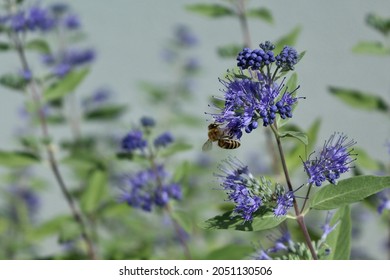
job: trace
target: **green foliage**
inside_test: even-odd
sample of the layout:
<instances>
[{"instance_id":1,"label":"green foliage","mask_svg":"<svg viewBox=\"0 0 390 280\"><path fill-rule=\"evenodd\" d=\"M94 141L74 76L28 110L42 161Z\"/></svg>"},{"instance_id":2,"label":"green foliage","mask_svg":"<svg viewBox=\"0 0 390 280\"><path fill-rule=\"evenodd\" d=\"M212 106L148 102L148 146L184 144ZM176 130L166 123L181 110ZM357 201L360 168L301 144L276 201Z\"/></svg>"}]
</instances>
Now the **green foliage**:
<instances>
[{"instance_id":1,"label":"green foliage","mask_svg":"<svg viewBox=\"0 0 390 280\"><path fill-rule=\"evenodd\" d=\"M322 120L318 119L313 122L313 123L307 131L306 133L308 140L308 144L307 146L303 145L300 143L296 143L293 147L286 155L286 159L287 165L289 170L293 171L300 167L302 167L302 161L300 157L305 158L306 158L307 154L307 151L311 152L314 148L317 140L318 134L320 127L321 121Z\"/></svg>"},{"instance_id":2,"label":"green foliage","mask_svg":"<svg viewBox=\"0 0 390 280\"><path fill-rule=\"evenodd\" d=\"M390 18L385 18L375 14L371 13L367 15L366 19L366 23L371 27L379 32L385 36L389 35L390 31Z\"/></svg>"},{"instance_id":3,"label":"green foliage","mask_svg":"<svg viewBox=\"0 0 390 280\"><path fill-rule=\"evenodd\" d=\"M176 210L172 212L172 216L175 221L187 232L189 233L192 232L193 228L193 225L190 213L188 213L184 211L178 210Z\"/></svg>"},{"instance_id":4,"label":"green foliage","mask_svg":"<svg viewBox=\"0 0 390 280\"><path fill-rule=\"evenodd\" d=\"M220 248L216 249L210 252L206 257L206 259L211 260L232 260L243 259L244 256L249 256L252 252L253 254L253 247L251 246L239 244L230 244Z\"/></svg>"},{"instance_id":5,"label":"green foliage","mask_svg":"<svg viewBox=\"0 0 390 280\"><path fill-rule=\"evenodd\" d=\"M261 8L254 8L247 10L246 15L251 18L256 18L264 21L270 24L274 24L274 20L271 11L268 9L263 7Z\"/></svg>"},{"instance_id":6,"label":"green foliage","mask_svg":"<svg viewBox=\"0 0 390 280\"><path fill-rule=\"evenodd\" d=\"M382 42L361 41L356 44L352 49L353 52L359 54L378 55L389 55L390 53L390 48L385 46Z\"/></svg>"},{"instance_id":7,"label":"green foliage","mask_svg":"<svg viewBox=\"0 0 390 280\"><path fill-rule=\"evenodd\" d=\"M164 149L159 155L162 157L169 157L179 152L190 151L188 150L192 149L192 145L186 143L180 142L176 142Z\"/></svg>"},{"instance_id":8,"label":"green foliage","mask_svg":"<svg viewBox=\"0 0 390 280\"><path fill-rule=\"evenodd\" d=\"M30 165L39 163L41 159L37 155L30 152L22 151L6 151L0 150L0 166L3 166L13 168L18 168L30 166Z\"/></svg>"},{"instance_id":9,"label":"green foliage","mask_svg":"<svg viewBox=\"0 0 390 280\"><path fill-rule=\"evenodd\" d=\"M383 164L379 161L372 158L366 151L361 148L354 148L354 152L356 152L358 160L357 159L356 165L359 167L367 169L374 171L382 170L383 168Z\"/></svg>"},{"instance_id":10,"label":"green foliage","mask_svg":"<svg viewBox=\"0 0 390 280\"><path fill-rule=\"evenodd\" d=\"M294 138L300 141L306 146L308 145L308 138L306 134L298 131L282 131L284 132L280 132L279 135L281 138L288 137Z\"/></svg>"},{"instance_id":11,"label":"green foliage","mask_svg":"<svg viewBox=\"0 0 390 280\"><path fill-rule=\"evenodd\" d=\"M352 226L350 206L346 205L338 209L332 218L330 225L331 227L338 223L336 227L328 236L326 242L329 246L331 248L330 253L327 257L327 259L332 260L346 260L350 259L351 243Z\"/></svg>"},{"instance_id":12,"label":"green foliage","mask_svg":"<svg viewBox=\"0 0 390 280\"><path fill-rule=\"evenodd\" d=\"M275 45L274 53L280 53L280 52L286 45L293 46L295 45L299 35L301 31L301 27L295 27L292 31L279 39L274 43Z\"/></svg>"},{"instance_id":13,"label":"green foliage","mask_svg":"<svg viewBox=\"0 0 390 280\"><path fill-rule=\"evenodd\" d=\"M86 77L89 73L89 69L84 69L75 71L77 70L72 71L69 73L62 79L50 87L46 89L44 93L44 97L45 101L52 101L60 99L74 92L74 91L81 83Z\"/></svg>"},{"instance_id":14,"label":"green foliage","mask_svg":"<svg viewBox=\"0 0 390 280\"><path fill-rule=\"evenodd\" d=\"M0 85L1 85L10 89L16 90L19 91L24 90L26 83L24 79L19 75L13 74L3 74L0 78Z\"/></svg>"},{"instance_id":15,"label":"green foliage","mask_svg":"<svg viewBox=\"0 0 390 280\"><path fill-rule=\"evenodd\" d=\"M331 86L329 89L331 93L342 101L346 104L352 107L362 109L369 111L388 112L390 109L389 105L380 97L373 94L356 90L351 89L347 89L336 87Z\"/></svg>"},{"instance_id":16,"label":"green foliage","mask_svg":"<svg viewBox=\"0 0 390 280\"><path fill-rule=\"evenodd\" d=\"M47 54L51 53L49 44L44 40L42 39L37 39L37 38L29 41L25 44L25 48L28 50L36 51L42 54Z\"/></svg>"},{"instance_id":17,"label":"green foliage","mask_svg":"<svg viewBox=\"0 0 390 280\"><path fill-rule=\"evenodd\" d=\"M235 14L235 12L229 8L225 6L217 4L193 4L191 5L187 5L186 8L189 11L200 15L205 16L212 18L218 18L222 17L231 16Z\"/></svg>"},{"instance_id":18,"label":"green foliage","mask_svg":"<svg viewBox=\"0 0 390 280\"><path fill-rule=\"evenodd\" d=\"M93 171L90 175L88 179L88 183L85 190L82 195L80 200L83 211L87 213L92 213L97 210L97 209L102 202L107 196L108 192L107 187L107 174L103 171L98 169Z\"/></svg>"},{"instance_id":19,"label":"green foliage","mask_svg":"<svg viewBox=\"0 0 390 280\"><path fill-rule=\"evenodd\" d=\"M12 48L9 44L4 42L0 42L0 52L2 51L6 51L11 49Z\"/></svg>"},{"instance_id":20,"label":"green foliage","mask_svg":"<svg viewBox=\"0 0 390 280\"><path fill-rule=\"evenodd\" d=\"M231 58L236 57L239 52L243 49L243 46L238 44L231 44L223 46L217 48L217 52L220 57L225 58Z\"/></svg>"},{"instance_id":21,"label":"green foliage","mask_svg":"<svg viewBox=\"0 0 390 280\"><path fill-rule=\"evenodd\" d=\"M98 108L87 111L84 115L84 119L94 121L109 121L117 119L119 117L126 112L128 108L127 107L126 105L105 105Z\"/></svg>"},{"instance_id":22,"label":"green foliage","mask_svg":"<svg viewBox=\"0 0 390 280\"><path fill-rule=\"evenodd\" d=\"M327 210L336 209L340 207L360 201L367 197L387 188L390 188L390 176L385 177L366 175L364 176L358 176L342 180L341 180L335 185L330 184L320 188L320 190L314 194L310 202L311 208L319 210Z\"/></svg>"},{"instance_id":23,"label":"green foliage","mask_svg":"<svg viewBox=\"0 0 390 280\"><path fill-rule=\"evenodd\" d=\"M242 231L261 231L273 228L283 222L286 218L286 216L277 218L275 216L273 213L267 213L263 215L255 215L250 223L249 221L246 222L240 217L233 215L231 211L221 214L205 221L201 226L202 228L210 230L222 229L226 229Z\"/></svg>"}]
</instances>

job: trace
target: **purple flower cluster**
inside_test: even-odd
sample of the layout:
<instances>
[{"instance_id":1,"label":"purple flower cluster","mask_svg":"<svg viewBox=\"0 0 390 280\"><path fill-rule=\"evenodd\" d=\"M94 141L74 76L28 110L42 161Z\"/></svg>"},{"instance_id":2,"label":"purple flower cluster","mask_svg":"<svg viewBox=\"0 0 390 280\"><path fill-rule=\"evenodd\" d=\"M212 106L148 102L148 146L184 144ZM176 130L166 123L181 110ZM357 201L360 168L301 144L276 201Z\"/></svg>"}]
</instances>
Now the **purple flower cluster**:
<instances>
[{"instance_id":1,"label":"purple flower cluster","mask_svg":"<svg viewBox=\"0 0 390 280\"><path fill-rule=\"evenodd\" d=\"M142 131L140 130L132 130L122 139L122 143L121 146L124 151L128 152L132 152L136 150L142 150L147 147L148 143L143 137L144 136Z\"/></svg>"},{"instance_id":2,"label":"purple flower cluster","mask_svg":"<svg viewBox=\"0 0 390 280\"><path fill-rule=\"evenodd\" d=\"M124 202L133 207L142 209L146 211L152 211L153 205L163 207L168 203L170 199L180 200L182 196L181 187L177 182L172 182L170 177L162 165L156 163L156 155L155 151L165 147L173 142L174 138L169 132L165 132L159 135L151 142L147 138L151 133L150 129L155 126L155 120L149 117L142 117L140 121L141 125L141 129L134 129L127 134L122 140L121 147L124 152L129 153L141 152L141 155L150 163L150 167L133 174L125 176L123 181L125 184L125 190L120 197L120 201Z\"/></svg>"},{"instance_id":3,"label":"purple flower cluster","mask_svg":"<svg viewBox=\"0 0 390 280\"><path fill-rule=\"evenodd\" d=\"M298 55L297 51L293 48L289 46L285 46L279 55L276 56L276 65L284 70L294 70L294 65L297 64L298 60Z\"/></svg>"},{"instance_id":4,"label":"purple flower cluster","mask_svg":"<svg viewBox=\"0 0 390 280\"><path fill-rule=\"evenodd\" d=\"M149 141L145 137L146 134L149 134L148 128L154 127L155 123L154 119L147 117L142 117L140 121L142 129L133 129L123 137L121 143L121 147L124 152L132 153L138 150L144 153L144 149L148 147ZM157 136L156 136L152 142L155 148L165 148L170 144L174 142L174 138L170 132L164 132Z\"/></svg>"},{"instance_id":5,"label":"purple flower cluster","mask_svg":"<svg viewBox=\"0 0 390 280\"><path fill-rule=\"evenodd\" d=\"M260 44L260 49L255 49L253 50L249 48L245 48L238 54L237 59L237 66L244 70L249 68L253 70L258 70L265 66L269 65L275 61L275 57L273 51L273 49L276 47L268 41L264 44Z\"/></svg>"},{"instance_id":6,"label":"purple flower cluster","mask_svg":"<svg viewBox=\"0 0 390 280\"><path fill-rule=\"evenodd\" d=\"M125 177L122 182L125 184L125 191L120 195L119 202L125 202L132 207L139 208L145 211L151 211L154 205L161 207L165 206L169 201L171 199L180 200L182 196L181 188L179 184L175 183L166 183L167 179L169 179L168 173L164 169L163 165L159 165L154 168L150 168Z\"/></svg>"},{"instance_id":7,"label":"purple flower cluster","mask_svg":"<svg viewBox=\"0 0 390 280\"><path fill-rule=\"evenodd\" d=\"M35 5L19 10L12 14L2 17L0 23L4 25L11 30L18 33L21 32L28 32L39 31L46 32L58 27L62 26L66 29L70 30L74 30L78 29L81 25L78 15L67 13L69 9L67 5L63 4L55 4L48 8L42 7L39 5Z\"/></svg>"},{"instance_id":8,"label":"purple flower cluster","mask_svg":"<svg viewBox=\"0 0 390 280\"><path fill-rule=\"evenodd\" d=\"M284 119L292 117L293 107L299 99L295 96L295 92L299 87L292 89L285 87L284 80L280 83L275 82L279 78L277 75L278 71L292 70L297 61L297 53L293 48L286 46L280 54L275 57L273 51L275 46L268 41L259 45L260 49L252 50L248 48L244 48L237 56L238 65L241 70L237 73L228 73L226 79L220 81L224 86L224 106L220 108L220 112L211 114L216 122L225 125L227 131L237 139L241 138L243 130L248 133L257 128L260 118L264 127L274 124L277 115ZM276 69L272 73L272 66L276 61Z\"/></svg>"},{"instance_id":9,"label":"purple flower cluster","mask_svg":"<svg viewBox=\"0 0 390 280\"><path fill-rule=\"evenodd\" d=\"M298 98L294 97L293 92L288 92L284 85L278 85L274 83L269 84L267 77L263 76L260 72L255 72L251 78L229 77L225 80L219 80L225 86L224 93L224 98L225 102L224 106L219 113L212 114L217 123L225 124L227 129L237 138L240 139L242 135L242 129L249 133L258 127L258 120L261 119L263 126L267 126L273 124L278 113L281 118L292 118L292 106L297 102Z\"/></svg>"},{"instance_id":10,"label":"purple flower cluster","mask_svg":"<svg viewBox=\"0 0 390 280\"><path fill-rule=\"evenodd\" d=\"M69 49L56 55L46 54L42 56L42 62L46 65L52 67L53 74L61 78L67 74L73 69L77 67L85 65L92 62L95 58L96 55L94 49L86 49L82 50L78 49Z\"/></svg>"},{"instance_id":11,"label":"purple flower cluster","mask_svg":"<svg viewBox=\"0 0 390 280\"><path fill-rule=\"evenodd\" d=\"M319 155L313 160L308 160L303 163L305 171L309 178L307 183L314 184L319 188L323 182L327 181L332 184L336 184L341 174L350 170L351 164L355 159L352 158L353 154L352 155L353 149L350 148L357 142L351 140L347 142L347 137L346 135L334 133L325 143Z\"/></svg>"},{"instance_id":12,"label":"purple flower cluster","mask_svg":"<svg viewBox=\"0 0 390 280\"><path fill-rule=\"evenodd\" d=\"M226 161L226 165L220 167L221 174L217 175L221 181L221 185L226 192L229 200L235 204L234 213L241 216L246 221L251 221L256 211L258 211L262 206L266 211L271 211L278 217L286 215L288 211L292 206L294 195L290 192L285 193L280 186L276 188L274 193L271 189L271 183L263 178L261 181L257 180L249 171L248 167L236 160L230 159ZM276 202L271 198L276 195L277 197Z\"/></svg>"}]
</instances>

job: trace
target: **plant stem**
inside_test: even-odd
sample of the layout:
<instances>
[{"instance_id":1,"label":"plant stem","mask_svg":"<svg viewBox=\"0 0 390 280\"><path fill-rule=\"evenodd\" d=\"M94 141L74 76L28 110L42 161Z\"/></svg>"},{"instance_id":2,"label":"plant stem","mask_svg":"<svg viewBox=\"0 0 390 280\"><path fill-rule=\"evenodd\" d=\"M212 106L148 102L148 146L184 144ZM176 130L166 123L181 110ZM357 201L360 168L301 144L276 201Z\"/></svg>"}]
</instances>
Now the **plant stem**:
<instances>
[{"instance_id":1,"label":"plant stem","mask_svg":"<svg viewBox=\"0 0 390 280\"><path fill-rule=\"evenodd\" d=\"M182 230L179 224L178 224L173 216L171 208L167 203L164 208L167 212L172 222L177 236L183 249L186 259L191 260L192 258L188 245L182 233ZM152 149L149 146L149 151L150 155L149 156L149 160L156 176L157 185L158 188L162 188L163 186L161 179L158 173L158 169L155 160L155 155Z\"/></svg>"},{"instance_id":2,"label":"plant stem","mask_svg":"<svg viewBox=\"0 0 390 280\"><path fill-rule=\"evenodd\" d=\"M86 244L88 255L90 259L97 259L93 245L92 241L87 233L85 224L77 207L72 197L69 192L59 169L57 161L51 144L46 144L45 146L48 157L49 164L57 182L65 198L73 216L74 220L79 224L81 231L81 235L83 239ZM50 135L48 129L46 118L43 110L42 109L41 92L35 80L32 78L28 85L28 87L32 95L32 97L38 110L38 114L43 137L45 141L50 139ZM12 33L11 38L15 46L18 55L22 65L23 71L31 71L27 61L24 50L23 45L21 41L17 34Z\"/></svg>"},{"instance_id":3,"label":"plant stem","mask_svg":"<svg viewBox=\"0 0 390 280\"><path fill-rule=\"evenodd\" d=\"M308 189L308 190L306 194L305 199L300 211L302 213L305 208L307 200L308 200L310 192L312 188L312 184L310 182Z\"/></svg>"},{"instance_id":4,"label":"plant stem","mask_svg":"<svg viewBox=\"0 0 390 280\"><path fill-rule=\"evenodd\" d=\"M305 241L310 251L313 258L313 259L317 260L318 258L312 243L311 239L304 221L304 217L302 216L298 206L298 204L295 198L296 197L293 197L293 201L294 209L295 211L298 224L301 229L304 236ZM286 181L289 191L293 192L294 191L292 185L288 171L286 161L284 155L283 148L278 133L278 129L276 123L274 123L271 127L274 133L275 139L276 139L279 152L282 165L285 176Z\"/></svg>"},{"instance_id":5,"label":"plant stem","mask_svg":"<svg viewBox=\"0 0 390 280\"><path fill-rule=\"evenodd\" d=\"M251 46L251 39L248 24L247 19L245 13L245 0L238 0L237 3L237 14L239 19L242 32L243 36L244 46L250 48Z\"/></svg>"}]
</instances>

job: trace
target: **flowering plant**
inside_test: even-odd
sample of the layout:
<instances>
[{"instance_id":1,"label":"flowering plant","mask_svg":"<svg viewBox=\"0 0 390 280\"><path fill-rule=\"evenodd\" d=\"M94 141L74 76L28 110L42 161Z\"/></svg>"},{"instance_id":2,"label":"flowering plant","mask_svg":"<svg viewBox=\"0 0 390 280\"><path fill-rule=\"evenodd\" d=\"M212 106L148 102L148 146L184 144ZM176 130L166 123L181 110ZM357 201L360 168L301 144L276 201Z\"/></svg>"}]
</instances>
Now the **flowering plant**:
<instances>
[{"instance_id":1,"label":"flowering plant","mask_svg":"<svg viewBox=\"0 0 390 280\"><path fill-rule=\"evenodd\" d=\"M84 22L72 7L64 3L45 4L19 0L5 0L0 9L0 54L12 61L12 65L1 64L0 83L2 91L19 92L23 102L18 111L20 125L13 136L12 147L0 149L1 180L0 221L0 259L7 259L333 259L351 259L353 214L351 205L363 201L374 208L384 216L388 214L390 178L384 165L373 160L346 133L334 132L316 148L321 122L315 119L307 130L293 123L311 97L305 89L305 81L299 86L297 73L305 60L305 52L294 47L300 31L297 27L279 40L259 42L253 49L247 20L251 18L270 23L274 20L268 8L246 8L244 0L229 1L224 4L193 4L186 7L189 11L212 18L233 17L239 20L243 33L243 43L218 47L217 54L229 62L229 71L218 79L213 77L213 83L222 87L220 96L214 96L207 113L207 123L200 116L201 108L196 103L207 98L195 93L202 77L202 64L195 54L201 41L186 24L176 25L172 36L163 47L160 64L168 69L160 77L167 76L167 82L150 81L156 62L150 53L127 52L132 55L141 57L148 70L138 85L142 95L125 92L125 100L120 101L111 86L89 84L95 74L95 82L103 80L92 69L101 55L85 37ZM359 107L376 105L380 112L389 112L386 100L331 86L331 93ZM369 23L387 37L390 29L387 20L370 15ZM213 151L203 152L198 138L206 136L205 151L217 142ZM242 155L246 149L251 153L252 161ZM116 75L111 73L103 78L108 82ZM312 220L321 221L322 226L313 225ZM376 52L388 52L383 45ZM265 168L262 159L270 160Z\"/></svg>"}]
</instances>

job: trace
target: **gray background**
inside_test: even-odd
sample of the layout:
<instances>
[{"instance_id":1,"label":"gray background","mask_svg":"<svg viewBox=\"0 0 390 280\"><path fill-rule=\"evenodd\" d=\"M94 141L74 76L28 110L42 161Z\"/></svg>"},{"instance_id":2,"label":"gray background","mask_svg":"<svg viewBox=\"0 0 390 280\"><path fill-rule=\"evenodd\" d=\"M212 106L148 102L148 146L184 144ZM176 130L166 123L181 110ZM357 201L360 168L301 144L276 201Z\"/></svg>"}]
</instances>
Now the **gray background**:
<instances>
[{"instance_id":1,"label":"gray background","mask_svg":"<svg viewBox=\"0 0 390 280\"><path fill-rule=\"evenodd\" d=\"M390 16L390 1L335 0L321 1L304 0L298 1L282 0L284 1L250 1L250 7L262 5L267 7L272 11L275 21L272 26L257 20L250 20L250 28L253 45L268 40L274 41L289 32L298 25L303 27L296 46L298 51L307 50L306 55L296 68L301 87L299 94L308 98L301 102L294 115L294 122L305 129L318 117L323 118L319 139L325 139L335 131L345 132L376 159L388 162L390 157L384 144L386 139L390 139L389 117L375 113L369 113L351 109L337 100L328 93L327 86L332 85L364 90L380 95L390 103L389 57L380 57L351 54L351 48L360 40L380 40L381 36L366 26L364 22L367 12L375 12L383 16ZM217 46L242 41L238 20L231 18L212 20L186 12L183 7L187 4L200 2L195 0L147 1L93 1L81 0L69 2L81 18L90 45L96 46L98 57L91 74L79 90L81 95L94 89L98 86L109 86L116 94L117 101L131 106L130 119L136 119L145 113L150 113L137 85L140 80L163 81L172 80L171 73L161 61L160 54L162 47L172 35L172 28L181 22L189 25L200 40L200 44L196 51L204 69L197 82L196 94L192 113L205 120L204 111L209 111L207 106L210 95L218 94L221 86L216 78L233 65L235 61L219 59L215 51ZM0 94L3 100L0 104L1 115L0 130L0 149L10 149L15 147L13 140L14 127L21 123L16 117L16 110L23 102L25 96L0 88ZM44 216L49 217L66 208L57 189L54 189L49 200L44 206ZM15 55L0 54L0 73L19 70ZM205 139L205 127L200 130L192 130L193 145L199 150ZM250 137L243 137L243 147L250 147ZM376 221L373 217L366 221L368 227ZM168 109L161 106L158 114L163 114ZM244 154L249 148L245 148L238 152ZM41 1L45 3L54 3L54 1ZM221 3L218 1L202 1L207 2ZM375 253L378 248L371 248ZM361 243L369 241L369 237Z\"/></svg>"}]
</instances>

